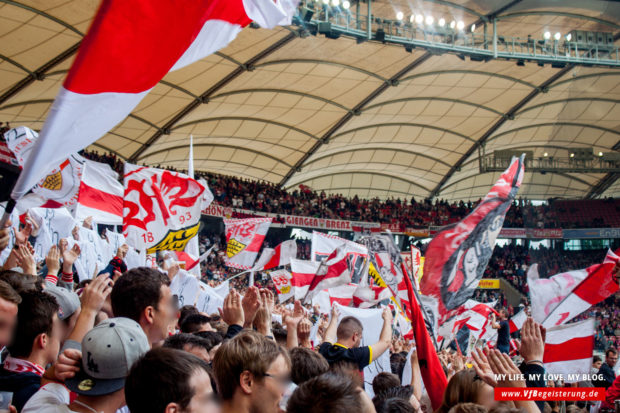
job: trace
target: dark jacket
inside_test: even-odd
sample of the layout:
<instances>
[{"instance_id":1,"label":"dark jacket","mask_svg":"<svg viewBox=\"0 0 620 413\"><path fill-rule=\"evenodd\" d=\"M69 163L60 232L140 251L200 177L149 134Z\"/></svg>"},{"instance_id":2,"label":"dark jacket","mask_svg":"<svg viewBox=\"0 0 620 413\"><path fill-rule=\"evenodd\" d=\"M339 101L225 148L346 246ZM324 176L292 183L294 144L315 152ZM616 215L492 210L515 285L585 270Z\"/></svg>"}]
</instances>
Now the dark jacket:
<instances>
[{"instance_id":1,"label":"dark jacket","mask_svg":"<svg viewBox=\"0 0 620 413\"><path fill-rule=\"evenodd\" d=\"M615 380L616 376L612 368L607 363L603 363L598 372L598 374L603 376L603 380L593 380L593 384L597 387L603 387L607 389Z\"/></svg>"},{"instance_id":2,"label":"dark jacket","mask_svg":"<svg viewBox=\"0 0 620 413\"><path fill-rule=\"evenodd\" d=\"M0 368L0 391L13 392L12 403L20 413L27 401L40 389L41 379L37 374L29 372L19 373L10 372L1 367Z\"/></svg>"},{"instance_id":3,"label":"dark jacket","mask_svg":"<svg viewBox=\"0 0 620 413\"><path fill-rule=\"evenodd\" d=\"M544 379L545 369L541 366L537 364L529 364L523 363L518 367L525 377L527 387L546 387L546 383ZM536 401L535 403L542 413L544 409L544 401ZM535 378L538 373L540 375L538 379Z\"/></svg>"}]
</instances>

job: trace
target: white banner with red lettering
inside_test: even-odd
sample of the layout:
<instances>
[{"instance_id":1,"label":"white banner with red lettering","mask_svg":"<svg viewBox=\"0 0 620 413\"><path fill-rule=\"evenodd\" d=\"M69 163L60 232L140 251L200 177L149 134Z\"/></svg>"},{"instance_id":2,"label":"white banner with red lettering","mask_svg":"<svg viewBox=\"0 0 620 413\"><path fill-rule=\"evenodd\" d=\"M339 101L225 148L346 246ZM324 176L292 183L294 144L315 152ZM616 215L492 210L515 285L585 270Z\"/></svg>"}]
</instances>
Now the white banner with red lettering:
<instances>
[{"instance_id":1,"label":"white banner with red lettering","mask_svg":"<svg viewBox=\"0 0 620 413\"><path fill-rule=\"evenodd\" d=\"M225 219L227 245L226 256L226 265L230 267L247 270L252 268L272 221L272 218L251 218L247 219Z\"/></svg>"},{"instance_id":2,"label":"white banner with red lettering","mask_svg":"<svg viewBox=\"0 0 620 413\"><path fill-rule=\"evenodd\" d=\"M190 239L198 233L201 208L201 198L204 188L199 182L183 174L155 168L143 167L125 163L123 218L123 233L129 245L139 250L146 249L148 253L161 250L182 251Z\"/></svg>"}]
</instances>

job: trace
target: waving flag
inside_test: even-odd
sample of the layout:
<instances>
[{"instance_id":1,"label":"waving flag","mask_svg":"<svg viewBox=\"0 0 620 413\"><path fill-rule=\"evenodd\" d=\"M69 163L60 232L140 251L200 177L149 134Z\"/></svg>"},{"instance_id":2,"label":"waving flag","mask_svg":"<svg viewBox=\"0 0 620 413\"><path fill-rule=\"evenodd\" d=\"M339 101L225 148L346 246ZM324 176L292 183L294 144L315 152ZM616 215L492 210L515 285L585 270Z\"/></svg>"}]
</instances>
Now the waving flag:
<instances>
[{"instance_id":1,"label":"waving flag","mask_svg":"<svg viewBox=\"0 0 620 413\"><path fill-rule=\"evenodd\" d=\"M294 295L296 300L303 299L307 294L311 284L320 265L320 263L315 261L308 261L295 259L291 259L291 274L292 272L291 284L294 290Z\"/></svg>"},{"instance_id":2,"label":"waving flag","mask_svg":"<svg viewBox=\"0 0 620 413\"><path fill-rule=\"evenodd\" d=\"M118 181L118 175L109 165L88 160L84 162L84 169L79 187L79 190L75 214L77 220L82 221L91 215L94 221L99 224L121 225L123 218L123 187Z\"/></svg>"},{"instance_id":3,"label":"waving flag","mask_svg":"<svg viewBox=\"0 0 620 413\"><path fill-rule=\"evenodd\" d=\"M466 217L458 223L449 225L439 232L428 245L425 256L424 273L420 285L422 293L437 298L439 302L439 314L443 315L465 303L477 287L492 254L496 239L502 227L506 213L515 197L523 179L524 169L524 154L519 158L513 158L510 166L503 174L478 206Z\"/></svg>"},{"instance_id":4,"label":"waving flag","mask_svg":"<svg viewBox=\"0 0 620 413\"><path fill-rule=\"evenodd\" d=\"M226 257L226 265L230 267L247 270L252 269L259 251L264 241L267 232L272 221L272 218L251 218L249 219L225 219L227 244Z\"/></svg>"},{"instance_id":5,"label":"waving flag","mask_svg":"<svg viewBox=\"0 0 620 413\"><path fill-rule=\"evenodd\" d=\"M284 269L278 269L280 270L271 271L269 274L273 282L278 295L279 302L281 303L285 301L294 296L295 292L292 283L292 279L293 277L290 272Z\"/></svg>"},{"instance_id":6,"label":"waving flag","mask_svg":"<svg viewBox=\"0 0 620 413\"><path fill-rule=\"evenodd\" d=\"M125 162L123 217L123 233L129 245L139 250L146 249L148 253L163 250L182 251L190 239L198 233L201 210L200 198L205 188L198 182L183 174L155 168L141 167Z\"/></svg>"},{"instance_id":7,"label":"waving flag","mask_svg":"<svg viewBox=\"0 0 620 413\"><path fill-rule=\"evenodd\" d=\"M32 192L47 200L54 201L67 208L73 210L76 204L84 167L85 159L76 153L67 157L68 152L64 151L63 157L53 164L50 165L39 178L43 178L32 188ZM21 167L25 167L30 158L37 143L40 139L38 134L34 131L26 127L20 127L7 131L4 135L8 146L14 154Z\"/></svg>"},{"instance_id":8,"label":"waving flag","mask_svg":"<svg viewBox=\"0 0 620 413\"><path fill-rule=\"evenodd\" d=\"M555 275L547 279L538 279L537 266L533 265L528 273L528 283L530 287L530 293L532 300L532 317L546 327L558 326L565 323L618 291L619 285L612 272L620 257L612 251L608 251L603 263L591 266L585 269L572 271Z\"/></svg>"},{"instance_id":9,"label":"waving flag","mask_svg":"<svg viewBox=\"0 0 620 413\"><path fill-rule=\"evenodd\" d=\"M185 66L203 58L226 46L246 26L253 20L262 27L270 28L280 24L289 24L297 3L292 0L199 0L194 1L172 0L144 0L124 1L104 0L91 24L89 31L82 41L78 54L58 94L42 129L41 138L37 142L12 193L12 199L19 199L47 173L66 158L66 154L76 152L97 140L127 116L150 90L169 72Z\"/></svg>"},{"instance_id":10,"label":"waving flag","mask_svg":"<svg viewBox=\"0 0 620 413\"><path fill-rule=\"evenodd\" d=\"M525 310L521 310L519 313L510 318L509 323L510 330L510 334L511 334L517 331L521 330L522 327L527 318L527 314L526 314Z\"/></svg>"},{"instance_id":11,"label":"waving flag","mask_svg":"<svg viewBox=\"0 0 620 413\"><path fill-rule=\"evenodd\" d=\"M314 261L321 261L329 256L340 246L344 244L355 244L354 242L332 235L322 233L317 231L313 231L311 249L311 259ZM354 269L352 277L352 282L357 283L365 286L367 281L365 264L366 262L366 255L362 254L350 253L349 257L350 257Z\"/></svg>"},{"instance_id":12,"label":"waving flag","mask_svg":"<svg viewBox=\"0 0 620 413\"><path fill-rule=\"evenodd\" d=\"M326 258L321 262L313 279L309 287L308 293L304 299L306 303L310 302L315 295L320 291L324 289L351 283L352 279L352 275L355 270L354 262L359 256L366 257L368 254L366 247L352 242L348 242L338 247Z\"/></svg>"},{"instance_id":13,"label":"waving flag","mask_svg":"<svg viewBox=\"0 0 620 413\"><path fill-rule=\"evenodd\" d=\"M297 254L297 245L295 240L287 240L278 245L275 249L265 248L253 268L255 271L268 270L280 266L290 265L291 258L295 258Z\"/></svg>"},{"instance_id":14,"label":"waving flag","mask_svg":"<svg viewBox=\"0 0 620 413\"><path fill-rule=\"evenodd\" d=\"M571 377L581 376L583 374L590 374L594 347L594 336L595 328L594 317L580 322L563 325L547 329L546 334L543 362L547 374L563 374L566 382L574 382L581 379L571 379Z\"/></svg>"}]
</instances>

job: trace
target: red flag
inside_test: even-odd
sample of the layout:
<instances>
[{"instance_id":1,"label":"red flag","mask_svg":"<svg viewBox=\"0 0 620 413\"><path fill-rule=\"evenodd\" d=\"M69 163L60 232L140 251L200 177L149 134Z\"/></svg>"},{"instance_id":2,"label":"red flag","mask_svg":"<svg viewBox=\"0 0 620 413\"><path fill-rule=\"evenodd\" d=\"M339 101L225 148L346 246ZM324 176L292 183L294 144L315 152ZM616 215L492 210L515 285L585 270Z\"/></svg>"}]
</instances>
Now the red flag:
<instances>
[{"instance_id":1,"label":"red flag","mask_svg":"<svg viewBox=\"0 0 620 413\"><path fill-rule=\"evenodd\" d=\"M447 379L444 372L427 329L420 305L415 299L412 284L408 276L404 277L406 283L410 305L410 317L417 350L418 360L420 367L422 378L429 396L433 410L438 409L442 403L444 391L447 386Z\"/></svg>"},{"instance_id":2,"label":"red flag","mask_svg":"<svg viewBox=\"0 0 620 413\"><path fill-rule=\"evenodd\" d=\"M275 249L269 248L265 248L254 266L254 270L259 271L272 269L279 266L289 265L292 258L296 258L297 252L297 245L295 240L287 240L278 245Z\"/></svg>"},{"instance_id":3,"label":"red flag","mask_svg":"<svg viewBox=\"0 0 620 413\"><path fill-rule=\"evenodd\" d=\"M510 334L520 330L522 327L527 318L527 314L526 314L525 310L521 310L519 313L512 317L509 321L510 330Z\"/></svg>"}]
</instances>

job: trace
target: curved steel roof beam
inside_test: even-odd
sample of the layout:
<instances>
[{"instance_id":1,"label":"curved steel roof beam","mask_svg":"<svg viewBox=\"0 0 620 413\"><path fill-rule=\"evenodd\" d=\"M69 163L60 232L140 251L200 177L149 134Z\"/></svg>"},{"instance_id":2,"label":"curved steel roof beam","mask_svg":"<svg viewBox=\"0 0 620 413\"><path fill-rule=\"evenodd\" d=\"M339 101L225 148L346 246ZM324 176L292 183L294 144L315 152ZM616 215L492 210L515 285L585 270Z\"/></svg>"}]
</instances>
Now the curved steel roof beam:
<instances>
[{"instance_id":1,"label":"curved steel roof beam","mask_svg":"<svg viewBox=\"0 0 620 413\"><path fill-rule=\"evenodd\" d=\"M317 162L322 159L330 157L344 153L348 153L361 151L368 150L377 150L390 151L400 153L406 153L411 155L418 156L429 159L433 161L441 164L449 168L451 165L446 162L442 160L416 151L398 148L391 148L383 146L371 146L373 147L353 148L346 148L342 149L322 155L305 163L302 168Z\"/></svg>"},{"instance_id":2,"label":"curved steel roof beam","mask_svg":"<svg viewBox=\"0 0 620 413\"><path fill-rule=\"evenodd\" d=\"M567 102L585 101L602 102L612 103L616 104L620 103L620 100L592 97L587 98L585 97L575 97L573 98L569 98L561 99L545 102L529 107L525 108L520 111L515 113L515 118L520 115L526 112L542 107L560 103Z\"/></svg>"},{"instance_id":3,"label":"curved steel roof beam","mask_svg":"<svg viewBox=\"0 0 620 413\"><path fill-rule=\"evenodd\" d=\"M302 92L294 91L283 89L276 89L266 88L264 89L245 89L227 92L226 92L210 97L210 100L239 94L258 93L276 93L287 94L304 97L312 99L321 101L327 104L335 106L345 111L351 111L352 109L328 99L322 97L309 94Z\"/></svg>"},{"instance_id":4,"label":"curved steel roof beam","mask_svg":"<svg viewBox=\"0 0 620 413\"><path fill-rule=\"evenodd\" d=\"M486 142L489 142L511 133L518 132L522 130L540 127L557 126L572 126L599 130L610 133L619 134L620 136L620 131L615 130L594 125L570 122L550 122L552 123L547 123L528 125L508 130L500 133L486 140Z\"/></svg>"},{"instance_id":5,"label":"curved steel roof beam","mask_svg":"<svg viewBox=\"0 0 620 413\"><path fill-rule=\"evenodd\" d=\"M272 155L249 148L232 145L213 143L199 143L193 145L195 149L202 147L221 147L236 150L248 152L258 155L266 157L278 163L284 164L288 167L293 167L290 164ZM150 153L137 159L142 161L156 155L160 153L168 152L171 148L166 148ZM185 145L181 147L187 147Z\"/></svg>"},{"instance_id":6,"label":"curved steel roof beam","mask_svg":"<svg viewBox=\"0 0 620 413\"><path fill-rule=\"evenodd\" d=\"M11 0L0 0L0 2L27 10L39 15L56 23L65 27L66 28L83 37L85 33L83 33L70 24L60 19L45 12L24 4Z\"/></svg>"},{"instance_id":7,"label":"curved steel roof beam","mask_svg":"<svg viewBox=\"0 0 620 413\"><path fill-rule=\"evenodd\" d=\"M435 97L410 97L408 98L401 98L378 103L373 105L370 105L362 109L360 112L365 112L374 108L390 104L407 102L414 101L442 101L451 103L460 104L471 106L491 112L503 117L505 114L497 110L490 107L478 104L471 102L458 99Z\"/></svg>"},{"instance_id":8,"label":"curved steel roof beam","mask_svg":"<svg viewBox=\"0 0 620 413\"><path fill-rule=\"evenodd\" d=\"M201 158L195 158L194 160L204 161L204 160L223 163L238 165L263 171L264 172L269 173L280 176L284 176L282 174L253 165L248 165L247 163L243 163L232 161L224 161L212 159L205 158L199 159ZM188 161L186 157L182 159L178 159L167 161L157 162L157 164L162 164L160 163L166 164L176 162L186 166ZM221 174L223 169L219 168L216 170L214 169L212 173ZM210 172L207 170L202 169L200 170L196 169L196 171ZM239 174L239 172L230 172L235 174ZM249 174L245 176L250 176Z\"/></svg>"},{"instance_id":9,"label":"curved steel roof beam","mask_svg":"<svg viewBox=\"0 0 620 413\"><path fill-rule=\"evenodd\" d=\"M337 66L358 72L367 75L367 76L376 78L387 83L388 79L377 74L354 66L338 62L316 59L277 59L279 60L270 61L255 65L254 68L259 68L268 66L272 65L285 64L293 64L297 63L306 64L320 64Z\"/></svg>"},{"instance_id":10,"label":"curved steel roof beam","mask_svg":"<svg viewBox=\"0 0 620 413\"><path fill-rule=\"evenodd\" d=\"M563 84L564 84L585 79L597 77L616 76L620 76L620 71L616 72L607 72L595 73L577 76L558 82L552 85L548 88L550 90Z\"/></svg>"},{"instance_id":11,"label":"curved steel roof beam","mask_svg":"<svg viewBox=\"0 0 620 413\"><path fill-rule=\"evenodd\" d=\"M500 78L509 81L518 83L532 88L536 88L537 86L531 83L517 78L502 74L484 71L472 70L440 70L436 71L420 73L409 76L402 79L401 82L403 82L417 78L429 76L433 76L447 74L474 74L487 76L492 77Z\"/></svg>"},{"instance_id":12,"label":"curved steel roof beam","mask_svg":"<svg viewBox=\"0 0 620 413\"><path fill-rule=\"evenodd\" d=\"M373 128L398 126L401 127L413 127L426 128L439 131L457 136L469 141L476 142L471 138L458 132L443 128L427 124L412 123L404 122L391 122L386 123L380 123L376 124L366 125L335 134L329 140L351 133L359 131Z\"/></svg>"},{"instance_id":13,"label":"curved steel roof beam","mask_svg":"<svg viewBox=\"0 0 620 413\"><path fill-rule=\"evenodd\" d=\"M404 178L404 177L387 173L383 171L356 170L350 170L348 171L342 171L317 175L309 177L289 185L286 188L287 190L304 182L320 178L347 174L364 175L382 176L402 181L425 190L425 191L430 192L429 189L409 179Z\"/></svg>"},{"instance_id":14,"label":"curved steel roof beam","mask_svg":"<svg viewBox=\"0 0 620 413\"><path fill-rule=\"evenodd\" d=\"M615 29L620 29L620 25L610 21L594 17L581 14L557 11L530 11L526 12L516 12L499 15L496 18L498 21L506 19L515 17L532 16L557 16L573 18L583 20L587 20L595 22L604 25L612 27Z\"/></svg>"}]
</instances>

